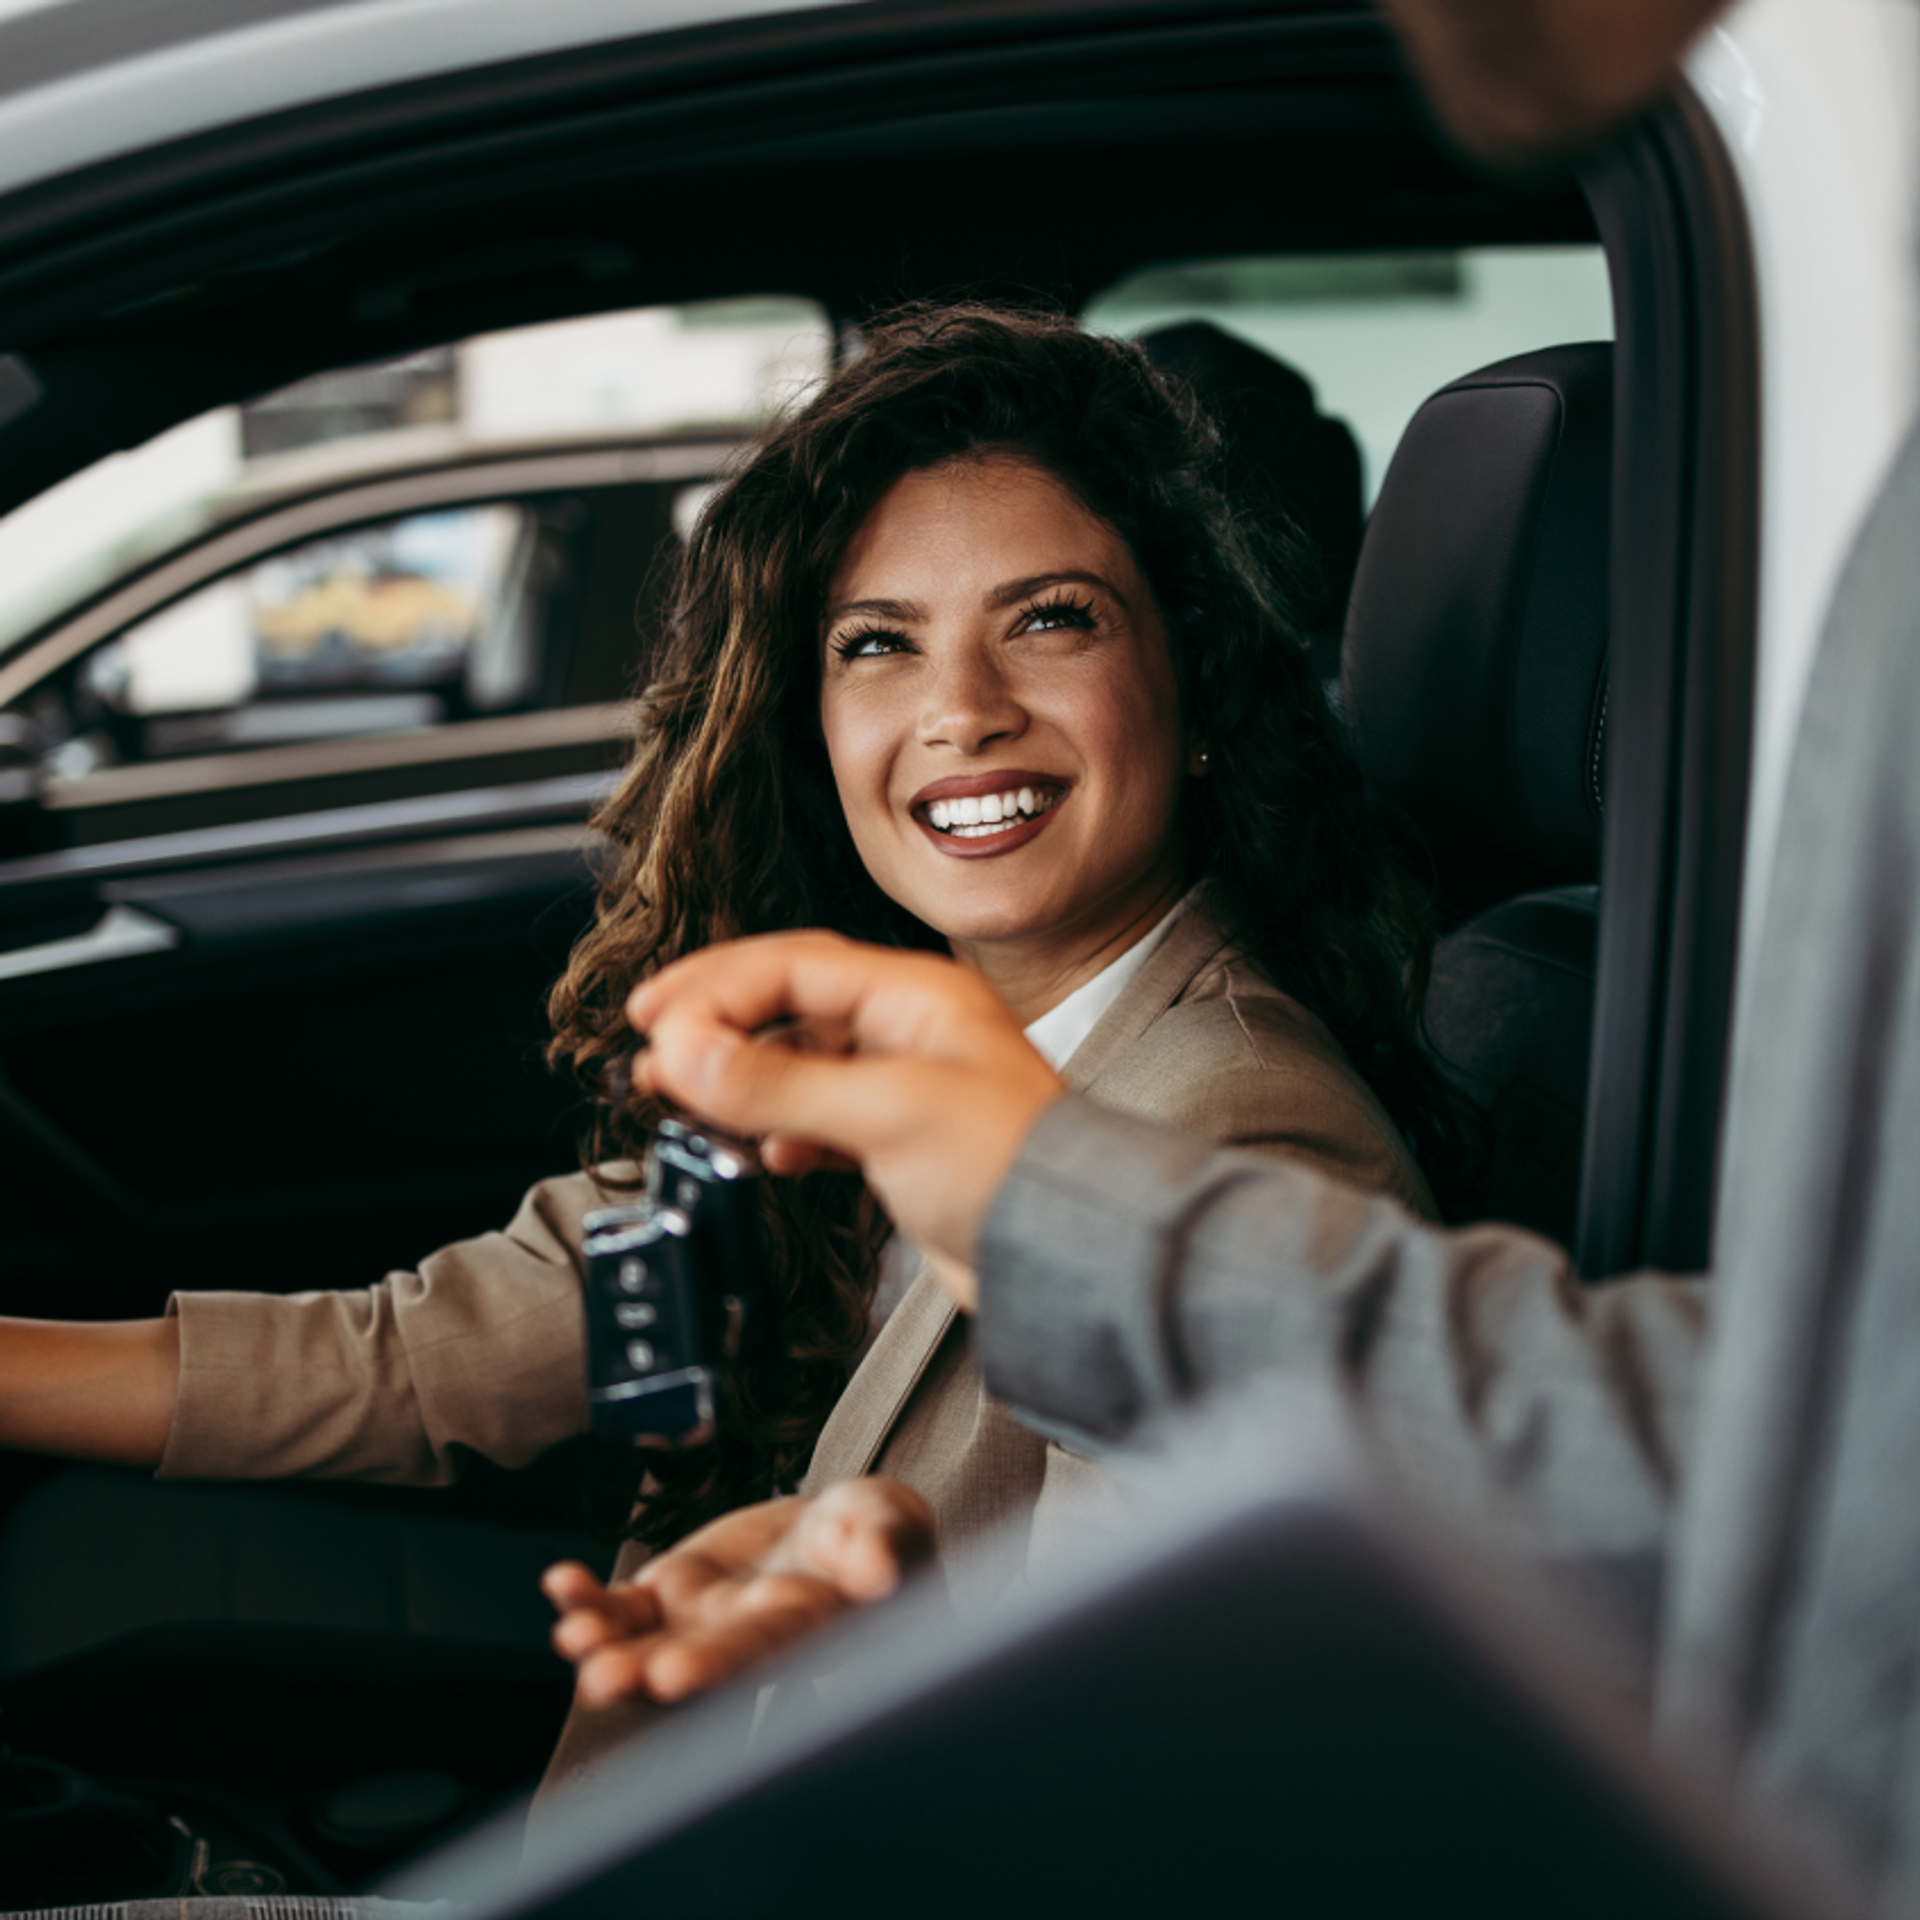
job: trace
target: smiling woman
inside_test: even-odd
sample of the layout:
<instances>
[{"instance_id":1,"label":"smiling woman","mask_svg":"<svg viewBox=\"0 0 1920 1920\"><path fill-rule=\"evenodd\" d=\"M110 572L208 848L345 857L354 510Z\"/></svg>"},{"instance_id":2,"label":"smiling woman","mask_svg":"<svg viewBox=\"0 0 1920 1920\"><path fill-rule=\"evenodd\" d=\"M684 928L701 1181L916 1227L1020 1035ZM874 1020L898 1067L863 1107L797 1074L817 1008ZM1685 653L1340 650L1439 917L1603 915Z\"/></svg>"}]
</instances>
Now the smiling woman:
<instances>
[{"instance_id":1,"label":"smiling woman","mask_svg":"<svg viewBox=\"0 0 1920 1920\"><path fill-rule=\"evenodd\" d=\"M1414 1044L1428 942L1422 902L1367 800L1286 606L1284 538L1221 490L1219 434L1135 344L1090 335L1062 316L962 307L910 311L870 331L864 352L771 434L706 507L678 562L658 676L641 703L635 761L598 823L615 848L596 915L553 995L554 1045L596 1104L595 1170L540 1183L507 1231L459 1243L365 1291L292 1295L178 1293L172 1321L76 1331L16 1326L0 1354L35 1390L17 1393L0 1365L0 1442L159 1464L168 1477L318 1475L432 1483L452 1478L464 1450L516 1467L587 1426L581 1280L585 1217L628 1186L661 1112L631 1087L628 993L664 965L724 937L810 926L959 957L1010 1003L1052 1067L1104 1104L1227 1143L1297 1158L1425 1211L1434 1203L1405 1136L1443 1145L1450 1097ZM948 1298L853 1175L766 1182L757 1202L781 1338L743 1356L724 1383L716 1436L684 1451L650 1454L621 1569L746 1501L879 1469L923 1496L948 1547L998 1537L957 1575L962 1601L985 1604L1017 1575L1055 1505L1074 1501L1091 1469L987 1398ZM609 1730L587 1715L562 1744L569 1765Z\"/></svg>"},{"instance_id":2,"label":"smiling woman","mask_svg":"<svg viewBox=\"0 0 1920 1920\"><path fill-rule=\"evenodd\" d=\"M554 1002L555 1050L601 1098L602 1150L639 1151L656 1113L605 1095L634 1044L622 1008L633 983L689 951L731 935L807 926L960 956L997 987L1053 1062L1108 1102L1222 1139L1312 1159L1353 1181L1432 1206L1401 1129L1439 1142L1449 1099L1412 1039L1426 956L1424 911L1345 751L1285 602L1286 535L1236 508L1218 484L1219 434L1135 344L1094 337L1061 316L952 306L909 311L869 331L864 352L769 438L709 507L685 552L673 624L630 774L599 823L622 852ZM944 1298L896 1243L858 1185L842 1177L778 1184L766 1199L788 1339L739 1383L740 1404L716 1448L654 1465L635 1536L658 1545L732 1500L877 1464L926 1493L950 1542L1032 1506L1062 1459L984 1400Z\"/></svg>"}]
</instances>

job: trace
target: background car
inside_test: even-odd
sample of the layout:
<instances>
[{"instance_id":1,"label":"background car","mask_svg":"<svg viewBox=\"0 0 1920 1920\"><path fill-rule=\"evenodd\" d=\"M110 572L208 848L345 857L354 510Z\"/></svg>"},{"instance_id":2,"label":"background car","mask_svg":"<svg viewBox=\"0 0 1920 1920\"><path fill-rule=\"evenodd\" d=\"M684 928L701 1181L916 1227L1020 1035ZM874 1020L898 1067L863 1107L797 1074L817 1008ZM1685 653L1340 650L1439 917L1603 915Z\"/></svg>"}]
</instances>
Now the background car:
<instances>
[{"instance_id":1,"label":"background car","mask_svg":"<svg viewBox=\"0 0 1920 1920\"><path fill-rule=\"evenodd\" d=\"M1911 406L1909 200L1880 151L1912 123L1905 15L1874 0L1753 0L1701 52L1692 89L1578 167L1513 183L1468 167L1431 130L1380 23L1359 4L1110 0L764 7L612 4L150 9L61 0L0 22L0 556L46 546L46 581L0 606L10 856L0 863L0 1101L10 1199L0 1226L5 1311L108 1318L157 1312L172 1286L356 1286L506 1217L527 1182L572 1164L584 1109L541 1065L543 994L590 907L594 848L583 824L631 725L619 701L644 665L654 561L753 424L898 300L968 294L1056 300L1117 331L1203 318L1290 361L1351 431L1370 503L1410 416L1455 378L1536 350L1610 342L1602 496L1587 516L1604 665L1571 751L1594 805L1569 851L1487 829L1475 742L1511 732L1489 671L1451 675L1473 728L1431 763L1374 739L1367 764L1428 826L1455 936L1515 951L1515 904L1555 897L1547 963L1572 986L1546 1068L1510 1048L1485 1088L1513 1143L1552 1158L1513 1189L1546 1194L1585 1273L1705 1265L1742 927L1757 910L1797 702L1826 590ZM352 1882L537 1775L566 1700L528 1572L578 1533L590 1466L572 1449L518 1479L476 1468L455 1491L182 1489L11 1459L0 1580L7 1739L183 1815L222 1862L319 1892ZM457 418L403 420L405 445L290 444L327 380L337 418L426 390L468 343L615 316L697 343L772 312L801 350L791 391L754 382L726 420L531 418L452 444ZM78 490L237 419L242 458L99 545L51 557ZM1471 603L1499 627L1534 558L1477 560ZM178 1882L172 1859L108 1879L71 1897ZM1441 586L1407 576L1399 587L1438 632Z\"/></svg>"}]
</instances>

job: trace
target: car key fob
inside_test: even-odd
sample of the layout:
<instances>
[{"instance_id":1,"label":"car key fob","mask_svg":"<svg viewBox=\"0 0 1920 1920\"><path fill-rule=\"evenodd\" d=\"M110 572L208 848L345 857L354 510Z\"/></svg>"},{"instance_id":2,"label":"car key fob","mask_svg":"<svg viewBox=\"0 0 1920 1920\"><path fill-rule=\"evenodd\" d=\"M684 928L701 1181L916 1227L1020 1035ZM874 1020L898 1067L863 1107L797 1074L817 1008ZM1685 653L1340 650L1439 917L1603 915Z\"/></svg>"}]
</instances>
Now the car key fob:
<instances>
[{"instance_id":1,"label":"car key fob","mask_svg":"<svg viewBox=\"0 0 1920 1920\"><path fill-rule=\"evenodd\" d=\"M585 1222L589 1398L593 1430L657 1446L693 1446L710 1439L716 1430L718 1378L737 1357L764 1314L764 1270L757 1216L758 1156L750 1146L690 1120L663 1117L645 1158L645 1196L634 1204L596 1211Z\"/></svg>"}]
</instances>

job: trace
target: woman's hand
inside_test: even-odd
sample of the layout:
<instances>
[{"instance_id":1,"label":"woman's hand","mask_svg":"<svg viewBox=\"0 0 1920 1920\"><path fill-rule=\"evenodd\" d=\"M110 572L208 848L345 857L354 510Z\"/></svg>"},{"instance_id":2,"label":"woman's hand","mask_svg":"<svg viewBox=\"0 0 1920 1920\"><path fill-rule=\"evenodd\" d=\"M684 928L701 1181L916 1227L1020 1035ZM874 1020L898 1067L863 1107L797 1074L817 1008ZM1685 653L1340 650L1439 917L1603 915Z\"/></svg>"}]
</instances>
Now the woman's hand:
<instances>
[{"instance_id":1,"label":"woman's hand","mask_svg":"<svg viewBox=\"0 0 1920 1920\"><path fill-rule=\"evenodd\" d=\"M817 1630L846 1610L891 1595L906 1572L930 1558L934 1548L933 1516L920 1496L894 1481L862 1479L836 1484L821 1495L766 1501L722 1516L652 1560L630 1581L607 1587L579 1563L560 1563L543 1575L542 1588L562 1614L553 1631L554 1647L577 1667L577 1698L592 1708L637 1695L668 1703L714 1687Z\"/></svg>"},{"instance_id":2,"label":"woman's hand","mask_svg":"<svg viewBox=\"0 0 1920 1920\"><path fill-rule=\"evenodd\" d=\"M1010 1011L982 978L945 959L862 946L830 933L768 935L707 948L668 967L629 996L628 1019L651 1043L634 1068L639 1086L738 1133L761 1137L763 1158L775 1172L802 1172L831 1152L857 1164L903 1234L938 1260L941 1279L964 1307L973 1305L971 1264L978 1227L1034 1120L1066 1090L1063 1082L1026 1041ZM812 1044L800 1047L754 1044L776 1021L796 1024Z\"/></svg>"}]
</instances>

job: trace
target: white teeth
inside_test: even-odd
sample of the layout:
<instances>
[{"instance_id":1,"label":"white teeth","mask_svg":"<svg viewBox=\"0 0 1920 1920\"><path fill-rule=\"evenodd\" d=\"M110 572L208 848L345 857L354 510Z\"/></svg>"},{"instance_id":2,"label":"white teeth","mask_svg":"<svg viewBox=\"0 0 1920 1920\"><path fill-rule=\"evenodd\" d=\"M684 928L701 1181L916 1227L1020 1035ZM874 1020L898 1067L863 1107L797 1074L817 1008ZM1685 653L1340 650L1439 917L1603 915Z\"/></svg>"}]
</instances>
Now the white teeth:
<instances>
[{"instance_id":1,"label":"white teeth","mask_svg":"<svg viewBox=\"0 0 1920 1920\"><path fill-rule=\"evenodd\" d=\"M927 820L931 827L956 837L979 838L1006 831L1010 826L1048 811L1060 796L1058 790L1024 787L1001 794L963 799L934 801L927 805Z\"/></svg>"}]
</instances>

